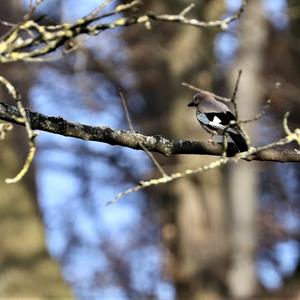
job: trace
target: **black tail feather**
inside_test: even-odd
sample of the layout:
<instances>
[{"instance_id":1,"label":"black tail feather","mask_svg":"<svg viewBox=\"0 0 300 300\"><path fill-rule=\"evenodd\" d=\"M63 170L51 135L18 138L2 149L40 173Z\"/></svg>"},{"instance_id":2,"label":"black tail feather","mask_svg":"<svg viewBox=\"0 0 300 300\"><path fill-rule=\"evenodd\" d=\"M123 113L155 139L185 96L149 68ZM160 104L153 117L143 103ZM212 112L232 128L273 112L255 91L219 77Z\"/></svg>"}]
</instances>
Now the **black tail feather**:
<instances>
[{"instance_id":1,"label":"black tail feather","mask_svg":"<svg viewBox=\"0 0 300 300\"><path fill-rule=\"evenodd\" d=\"M229 135L240 152L248 151L248 146L245 139L242 134L238 134L230 132L228 132Z\"/></svg>"}]
</instances>

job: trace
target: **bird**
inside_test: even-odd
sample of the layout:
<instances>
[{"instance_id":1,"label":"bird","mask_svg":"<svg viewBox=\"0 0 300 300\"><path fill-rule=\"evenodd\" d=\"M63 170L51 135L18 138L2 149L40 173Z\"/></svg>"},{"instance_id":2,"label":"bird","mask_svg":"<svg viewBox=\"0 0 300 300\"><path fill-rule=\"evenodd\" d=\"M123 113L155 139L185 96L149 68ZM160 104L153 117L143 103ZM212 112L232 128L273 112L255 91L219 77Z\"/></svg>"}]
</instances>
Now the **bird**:
<instances>
[{"instance_id":1,"label":"bird","mask_svg":"<svg viewBox=\"0 0 300 300\"><path fill-rule=\"evenodd\" d=\"M211 134L211 138L208 141L214 144L213 136L220 135L224 136L224 129L228 133L229 137L228 141L233 142L235 146L239 152L243 152L248 150L248 146L243 134L237 125L230 125L230 121L236 121L236 117L234 115L230 110L227 105L217 100L215 95L209 92L201 91L194 95L193 99L187 106L191 107L195 107L196 111L196 117L201 126L209 133Z\"/></svg>"}]
</instances>

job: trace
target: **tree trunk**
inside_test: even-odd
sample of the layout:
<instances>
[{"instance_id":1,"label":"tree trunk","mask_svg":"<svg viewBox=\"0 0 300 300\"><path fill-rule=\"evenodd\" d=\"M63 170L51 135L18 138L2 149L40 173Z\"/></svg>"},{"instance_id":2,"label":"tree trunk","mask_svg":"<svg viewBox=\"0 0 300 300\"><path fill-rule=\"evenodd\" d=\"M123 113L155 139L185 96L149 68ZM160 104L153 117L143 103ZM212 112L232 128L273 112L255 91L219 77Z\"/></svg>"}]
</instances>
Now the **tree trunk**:
<instances>
[{"instance_id":1,"label":"tree trunk","mask_svg":"<svg viewBox=\"0 0 300 300\"><path fill-rule=\"evenodd\" d=\"M239 164L230 166L228 174L229 188L229 193L232 210L232 224L231 228L232 246L232 265L229 274L229 283L231 294L235 297L250 297L254 295L257 287L255 255L257 238L256 225L257 204L259 196L258 191L257 165L244 162L240 162ZM262 4L260 0L253 0L248 3L247 9L241 20L240 29L240 48L229 80L229 84L232 90L237 79L238 70L243 68L243 72L237 96L238 107L241 119L252 118L259 110L259 104L263 96L263 92L261 83L264 54L267 37L267 25L263 13ZM255 144L255 123L247 127L247 131Z\"/></svg>"}]
</instances>

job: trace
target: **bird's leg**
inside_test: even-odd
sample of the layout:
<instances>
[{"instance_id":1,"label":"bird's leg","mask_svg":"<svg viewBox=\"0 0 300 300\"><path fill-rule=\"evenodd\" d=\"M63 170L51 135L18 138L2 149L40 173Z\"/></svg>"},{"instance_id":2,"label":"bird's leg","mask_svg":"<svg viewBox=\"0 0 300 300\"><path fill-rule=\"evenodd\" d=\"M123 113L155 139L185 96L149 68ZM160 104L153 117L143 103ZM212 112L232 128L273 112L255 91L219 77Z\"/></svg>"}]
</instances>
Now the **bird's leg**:
<instances>
[{"instance_id":1,"label":"bird's leg","mask_svg":"<svg viewBox=\"0 0 300 300\"><path fill-rule=\"evenodd\" d=\"M208 141L209 142L213 145L214 145L214 140L213 139L214 135L213 133Z\"/></svg>"}]
</instances>

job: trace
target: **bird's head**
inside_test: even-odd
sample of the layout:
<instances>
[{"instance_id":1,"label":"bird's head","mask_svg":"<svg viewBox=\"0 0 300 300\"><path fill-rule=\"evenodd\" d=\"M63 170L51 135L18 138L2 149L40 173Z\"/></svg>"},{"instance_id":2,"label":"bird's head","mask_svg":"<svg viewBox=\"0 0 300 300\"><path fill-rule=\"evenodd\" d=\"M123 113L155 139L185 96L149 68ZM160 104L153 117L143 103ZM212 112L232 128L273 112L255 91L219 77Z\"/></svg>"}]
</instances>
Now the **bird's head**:
<instances>
[{"instance_id":1,"label":"bird's head","mask_svg":"<svg viewBox=\"0 0 300 300\"><path fill-rule=\"evenodd\" d=\"M206 92L199 92L193 96L193 98L192 102L191 102L186 106L191 107L197 107L200 103L201 101L206 100L209 96L210 95Z\"/></svg>"}]
</instances>

